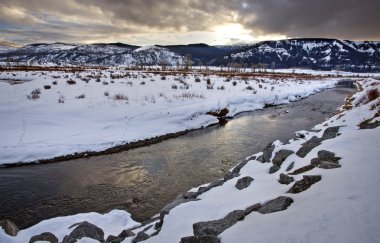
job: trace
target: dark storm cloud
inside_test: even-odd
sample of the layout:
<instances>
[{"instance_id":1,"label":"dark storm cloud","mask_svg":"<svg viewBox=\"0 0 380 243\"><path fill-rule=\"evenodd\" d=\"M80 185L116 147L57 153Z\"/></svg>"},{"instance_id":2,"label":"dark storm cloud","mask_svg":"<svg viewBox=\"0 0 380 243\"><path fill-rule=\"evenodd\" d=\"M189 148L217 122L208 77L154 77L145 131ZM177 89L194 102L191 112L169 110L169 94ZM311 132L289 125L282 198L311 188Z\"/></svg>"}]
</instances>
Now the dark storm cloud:
<instances>
[{"instance_id":1,"label":"dark storm cloud","mask_svg":"<svg viewBox=\"0 0 380 243\"><path fill-rule=\"evenodd\" d=\"M267 0L263 1L247 1L249 6L241 11L240 20L247 28L260 30L266 33L281 33L288 36L307 37L326 37L356 39L380 39L380 16L379 12L380 6L380 1L376 0L316 0ZM252 13L255 15L256 19L249 19Z\"/></svg>"},{"instance_id":2,"label":"dark storm cloud","mask_svg":"<svg viewBox=\"0 0 380 243\"><path fill-rule=\"evenodd\" d=\"M251 31L252 36L279 35L290 37L323 37L353 39L380 39L379 17L380 1L376 0L318 0L221 0L217 1L191 0L67 0L0 0L0 30L2 38L23 39L23 42L31 42L31 40L50 41L58 37L63 41L78 38L78 41L100 41L111 36L122 39L131 34L145 34L154 38L154 33L161 32L172 33L176 32L181 33L196 31L210 31L213 27L229 23L240 23L247 29Z\"/></svg>"}]
</instances>

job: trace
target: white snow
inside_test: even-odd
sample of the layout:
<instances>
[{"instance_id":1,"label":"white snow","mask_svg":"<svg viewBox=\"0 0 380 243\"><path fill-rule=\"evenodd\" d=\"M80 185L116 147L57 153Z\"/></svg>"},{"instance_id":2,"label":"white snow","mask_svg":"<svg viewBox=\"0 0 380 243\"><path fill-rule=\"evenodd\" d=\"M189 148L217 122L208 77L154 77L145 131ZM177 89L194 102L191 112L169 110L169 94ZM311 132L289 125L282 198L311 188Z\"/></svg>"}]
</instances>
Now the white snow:
<instances>
[{"instance_id":1,"label":"white snow","mask_svg":"<svg viewBox=\"0 0 380 243\"><path fill-rule=\"evenodd\" d=\"M140 224L132 220L129 213L121 210L113 210L106 214L90 213L85 213L69 216L59 217L42 221L39 223L27 229L19 231L16 237L13 237L6 234L2 228L0 228L0 243L14 243L29 242L30 237L46 232L52 232L59 240L61 242L64 236L68 235L74 228L69 229L69 227L76 223L86 221L100 227L104 232L105 238L109 235L118 235L122 231L140 225ZM82 238L80 242L93 242L93 239L87 238Z\"/></svg>"},{"instance_id":2,"label":"white snow","mask_svg":"<svg viewBox=\"0 0 380 243\"><path fill-rule=\"evenodd\" d=\"M241 112L262 108L267 103L280 104L306 97L309 95L334 86L337 80L330 78L303 80L297 78L283 79L253 78L246 80L232 78L230 82L225 82L226 78L217 76L201 77L201 82L194 82L194 75L182 76L167 75L165 80L161 80L161 74L112 70L82 72L77 75L59 72L4 72L0 74L0 80L11 79L32 80L18 85L10 85L5 82L0 82L0 133L3 137L0 141L0 164L35 161L78 152L93 151L100 151L113 146L175 132L204 127L218 122L216 118L205 114L209 111L213 111L227 107L231 116ZM41 89L40 99L33 100L26 98L34 89ZM124 95L129 100L116 100L112 98L117 94ZM214 89L207 89L206 78L211 80ZM89 82L82 81L88 74L93 76ZM76 80L76 85L66 84L69 79ZM123 76L112 80L110 74ZM51 89L44 89L44 85L50 85ZM57 103L60 98L65 103ZM76 97L85 95L81 100ZM95 82L98 76L101 82ZM57 86L51 83L57 80ZM109 96L105 96L105 92L109 92ZM178 89L173 89L174 84Z\"/></svg>"},{"instance_id":3,"label":"white snow","mask_svg":"<svg viewBox=\"0 0 380 243\"><path fill-rule=\"evenodd\" d=\"M254 212L250 214L243 220L218 235L223 243L234 242L337 242L354 243L359 242L368 243L377 242L380 236L378 228L380 191L378 187L380 180L378 173L380 166L378 162L380 142L380 128L365 130L359 130L357 126L360 122L373 117L379 112L380 98L370 101L366 99L367 91L371 89L380 90L380 82L373 79L368 79L360 82L364 90L354 95L354 107L350 110L343 110L337 115L314 127L312 131L299 131L298 134L306 137L304 139L292 140L285 144L279 141L274 142L275 152L281 149L290 149L296 152L305 141L313 136L321 137L325 129L332 126L342 126L338 137L323 141L321 145L313 149L305 158L301 158L294 154L290 155L284 162L280 170L273 174L268 174L270 163L261 163L255 160L249 161L247 165L241 169L239 177L229 180L221 186L212 189L198 196L200 200L182 204L171 210L169 214L165 216L163 225L159 234L150 238L145 242L179 242L182 237L193 235L193 224L197 222L213 220L222 218L234 210L243 209L257 203L263 203L279 196L289 196L295 201L287 210L264 215ZM122 211L115 210L106 215L102 215L91 213L57 218L44 221L28 229L22 231L15 237L10 237L0 230L0 242L26 242L33 235L48 231L53 232L61 241L63 236L70 232L67 228L74 223L86 220L97 225L105 231L105 236L112 234L116 235L124 229L138 225L130 219L129 213ZM322 180L312 186L307 190L298 194L290 194L286 193L292 185L282 185L277 182L280 173L286 173L285 170L291 162L295 162L294 170L309 164L311 159L316 157L319 150L328 150L342 158L339 162L343 167L329 170L315 168L303 174L293 176L295 180L300 180L304 174L309 175L322 175ZM237 190L234 185L238 179L245 176L251 176L254 180L249 187L242 190ZM80 242L92 242L92 239L85 238ZM122 242L131 242L131 238L127 238ZM147 234L154 233L150 229Z\"/></svg>"},{"instance_id":4,"label":"white snow","mask_svg":"<svg viewBox=\"0 0 380 243\"><path fill-rule=\"evenodd\" d=\"M257 203L262 203L283 195L294 198L294 202L287 210L270 214L262 215L254 212L238 223L220 234L221 242L367 242L377 242L380 236L378 229L378 220L380 216L380 210L377 205L380 198L380 192L378 188L380 181L378 174L380 167L378 162L380 142L380 128L369 130L358 130L356 125L365 119L372 118L379 109L380 97L376 100L337 115L314 128L317 132L310 132L306 135L307 139L315 135L320 137L325 129L330 126L343 126L340 130L341 135L334 139L326 140L319 146L311 151L304 159L293 154L286 159L279 171L273 174L267 174L271 163L263 164L252 160L242 169L239 177L250 176L255 179L248 188L239 191L234 186L238 178L232 179L220 187L216 187L198 197L202 200L183 204L175 208L165 217L162 229L158 235L151 238L146 242L178 242L183 237L193 235L193 223L214 220L222 218L234 210L243 209ZM286 173L285 169L294 160L296 169L309 164L311 159L317 157L317 152L324 149L333 152L340 157L341 168L326 170L316 168L303 174L310 175L322 175L322 180L300 194L286 194L291 185L282 185L277 182L280 173ZM293 140L288 144L275 143L276 147L275 151L282 149L291 149L296 151L305 140ZM365 90L353 97L360 98L368 89L379 88L380 83L369 80L364 85ZM295 180L302 180L302 174L294 176ZM369 109L373 104L377 104L377 109Z\"/></svg>"}]
</instances>

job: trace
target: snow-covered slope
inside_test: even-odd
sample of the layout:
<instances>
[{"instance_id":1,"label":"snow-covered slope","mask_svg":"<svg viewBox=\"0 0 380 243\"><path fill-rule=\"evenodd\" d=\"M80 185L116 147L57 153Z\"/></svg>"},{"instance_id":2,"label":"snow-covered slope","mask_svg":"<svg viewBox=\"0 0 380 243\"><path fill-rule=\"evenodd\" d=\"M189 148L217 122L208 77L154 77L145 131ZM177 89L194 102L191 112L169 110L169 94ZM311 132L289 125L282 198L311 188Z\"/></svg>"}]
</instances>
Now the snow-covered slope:
<instances>
[{"instance_id":1,"label":"snow-covered slope","mask_svg":"<svg viewBox=\"0 0 380 243\"><path fill-rule=\"evenodd\" d=\"M183 57L167 49L155 46L140 48L136 46L127 45L119 43L108 44L73 45L58 43L52 44L33 44L17 49L0 54L0 61L20 62L37 65L45 65L49 64L64 65L97 65L118 66L139 65L137 64L150 65L158 65L164 63L167 65L176 65L177 62L182 63Z\"/></svg>"},{"instance_id":2,"label":"snow-covered slope","mask_svg":"<svg viewBox=\"0 0 380 243\"><path fill-rule=\"evenodd\" d=\"M267 41L244 47L222 58L215 59L211 62L216 65L234 63L245 63L249 66L260 63L267 64L268 68L276 67L277 68L304 67L321 68L331 69L332 68L338 68L346 70L367 71L376 70L380 70L380 42L371 41L357 42L345 40L346 41L331 39L288 39L290 40Z\"/></svg>"},{"instance_id":3,"label":"snow-covered slope","mask_svg":"<svg viewBox=\"0 0 380 243\"><path fill-rule=\"evenodd\" d=\"M99 151L126 143L185 130L199 128L218 122L217 118L206 114L207 112L227 108L231 116L243 111L248 111L261 108L268 104L285 103L303 98L327 88L333 88L338 79L322 78L318 77L305 80L294 78L277 79L263 78L243 80L240 76L229 80L220 76L199 77L197 81L193 73L184 77L180 74L173 75L157 74L135 71L129 72L111 69L102 71L89 70L80 73L46 72L1 72L0 79L30 80L17 86L0 81L0 133L3 139L0 140L0 164L27 162L71 154L76 152ZM152 50L148 49L134 51L138 53ZM67 80L72 80L70 85Z\"/></svg>"}]
</instances>

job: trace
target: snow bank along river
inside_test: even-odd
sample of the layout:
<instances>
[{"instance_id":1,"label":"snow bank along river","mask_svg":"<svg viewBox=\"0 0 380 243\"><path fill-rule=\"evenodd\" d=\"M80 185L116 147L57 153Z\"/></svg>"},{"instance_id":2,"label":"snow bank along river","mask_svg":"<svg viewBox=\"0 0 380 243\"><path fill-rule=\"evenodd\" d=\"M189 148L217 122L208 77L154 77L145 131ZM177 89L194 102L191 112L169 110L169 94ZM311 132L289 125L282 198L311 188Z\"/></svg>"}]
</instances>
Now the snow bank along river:
<instances>
[{"instance_id":1,"label":"snow bank along river","mask_svg":"<svg viewBox=\"0 0 380 243\"><path fill-rule=\"evenodd\" d=\"M44 219L65 215L70 215L83 212L105 212L116 207L122 207L132 214L133 218L139 221L148 219L158 212L165 205L176 197L179 193L184 192L195 186L212 181L223 176L225 172L249 155L261 151L266 144L278 139L284 142L295 136L294 132L299 130L310 129L316 124L321 122L335 113L337 107L342 105L346 96L355 90L347 88L334 88L293 103L242 114L229 121L225 126L215 126L191 132L185 135L156 144L119 153L57 163L17 167L0 169L0 219L6 218L12 220L21 228L26 228Z\"/></svg>"}]
</instances>

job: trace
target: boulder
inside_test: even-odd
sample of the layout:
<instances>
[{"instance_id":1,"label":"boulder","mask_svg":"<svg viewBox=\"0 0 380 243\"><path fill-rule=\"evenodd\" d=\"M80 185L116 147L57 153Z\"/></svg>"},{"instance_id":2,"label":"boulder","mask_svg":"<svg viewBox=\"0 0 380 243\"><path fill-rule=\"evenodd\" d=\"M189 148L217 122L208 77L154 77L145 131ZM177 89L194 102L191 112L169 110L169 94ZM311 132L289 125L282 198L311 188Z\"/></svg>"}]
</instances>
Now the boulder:
<instances>
[{"instance_id":1,"label":"boulder","mask_svg":"<svg viewBox=\"0 0 380 243\"><path fill-rule=\"evenodd\" d=\"M263 206L259 203L257 203L253 205L248 207L248 208L245 209L245 215L247 215L255 211L257 211Z\"/></svg>"},{"instance_id":2,"label":"boulder","mask_svg":"<svg viewBox=\"0 0 380 243\"><path fill-rule=\"evenodd\" d=\"M53 234L49 232L45 232L38 235L33 236L29 241L29 243L32 243L40 241L46 241L52 243L58 243L58 238Z\"/></svg>"},{"instance_id":3,"label":"boulder","mask_svg":"<svg viewBox=\"0 0 380 243\"><path fill-rule=\"evenodd\" d=\"M245 176L245 177L238 179L237 183L235 185L236 188L240 190L241 190L248 187L254 179L248 176Z\"/></svg>"},{"instance_id":4,"label":"boulder","mask_svg":"<svg viewBox=\"0 0 380 243\"><path fill-rule=\"evenodd\" d=\"M288 193L299 193L304 191L311 187L314 184L320 181L322 177L319 175L314 175L308 176L310 175L304 175L302 180L298 181L295 182L293 186L289 189Z\"/></svg>"},{"instance_id":5,"label":"boulder","mask_svg":"<svg viewBox=\"0 0 380 243\"><path fill-rule=\"evenodd\" d=\"M309 165L307 165L303 167L299 168L294 171L288 174L291 175L297 175L311 170L315 168L315 166L311 164Z\"/></svg>"},{"instance_id":6,"label":"boulder","mask_svg":"<svg viewBox=\"0 0 380 243\"><path fill-rule=\"evenodd\" d=\"M218 235L235 224L239 221L243 220L245 217L245 210L235 210L223 218L221 219L211 221L195 223L193 226L194 235L198 237L200 236L204 236L209 235L216 236Z\"/></svg>"},{"instance_id":7,"label":"boulder","mask_svg":"<svg viewBox=\"0 0 380 243\"><path fill-rule=\"evenodd\" d=\"M322 169L329 169L340 168L341 166L340 164L332 162L325 161L321 161L321 162L318 167Z\"/></svg>"},{"instance_id":8,"label":"boulder","mask_svg":"<svg viewBox=\"0 0 380 243\"><path fill-rule=\"evenodd\" d=\"M281 167L277 165L272 165L269 170L269 174L272 174L278 171Z\"/></svg>"},{"instance_id":9,"label":"boulder","mask_svg":"<svg viewBox=\"0 0 380 243\"><path fill-rule=\"evenodd\" d=\"M173 201L162 208L160 212L161 215L169 214L170 211L174 208L181 204L193 201L197 201L198 199L191 198L187 199L180 198Z\"/></svg>"},{"instance_id":10,"label":"boulder","mask_svg":"<svg viewBox=\"0 0 380 243\"><path fill-rule=\"evenodd\" d=\"M122 238L123 237L125 238L135 236L135 233L130 230L124 230L117 236Z\"/></svg>"},{"instance_id":11,"label":"boulder","mask_svg":"<svg viewBox=\"0 0 380 243\"><path fill-rule=\"evenodd\" d=\"M4 229L5 233L11 236L16 236L19 230L19 229L16 224L9 220L5 219L6 220L0 220L0 227L2 227Z\"/></svg>"},{"instance_id":12,"label":"boulder","mask_svg":"<svg viewBox=\"0 0 380 243\"><path fill-rule=\"evenodd\" d=\"M320 145L323 140L315 136L313 136L313 137L304 143L303 143L301 148L296 152L297 156L304 158L311 150Z\"/></svg>"},{"instance_id":13,"label":"boulder","mask_svg":"<svg viewBox=\"0 0 380 243\"><path fill-rule=\"evenodd\" d=\"M150 236L144 232L143 231L138 233L137 233L136 237L133 239L132 243L140 242L146 240L150 238Z\"/></svg>"},{"instance_id":14,"label":"boulder","mask_svg":"<svg viewBox=\"0 0 380 243\"><path fill-rule=\"evenodd\" d=\"M293 199L289 197L284 196L280 196L276 198L267 202L264 205L263 203L262 207L257 211L262 214L267 214L279 211L282 211L286 209L293 203Z\"/></svg>"},{"instance_id":15,"label":"boulder","mask_svg":"<svg viewBox=\"0 0 380 243\"><path fill-rule=\"evenodd\" d=\"M279 151L278 151L274 157L272 161L272 162L274 165L281 166L282 164L287 158L288 157L295 152L291 150L287 150L283 149Z\"/></svg>"},{"instance_id":16,"label":"boulder","mask_svg":"<svg viewBox=\"0 0 380 243\"><path fill-rule=\"evenodd\" d=\"M83 221L85 222L75 224L68 228L76 227L75 228L70 234L65 236L63 240L63 243L74 243L78 240L84 237L92 238L101 242L104 242L104 234L103 230L98 227L97 226L86 221Z\"/></svg>"},{"instance_id":17,"label":"boulder","mask_svg":"<svg viewBox=\"0 0 380 243\"><path fill-rule=\"evenodd\" d=\"M274 152L275 145L273 143L269 143L264 149L263 152L262 159L264 163L266 162L270 162L270 160L272 156L273 150Z\"/></svg>"},{"instance_id":18,"label":"boulder","mask_svg":"<svg viewBox=\"0 0 380 243\"><path fill-rule=\"evenodd\" d=\"M322 138L324 140L334 138L338 135L339 130L340 126L335 126L333 127L328 127L324 132Z\"/></svg>"},{"instance_id":19,"label":"boulder","mask_svg":"<svg viewBox=\"0 0 380 243\"><path fill-rule=\"evenodd\" d=\"M180 243L220 243L220 239L216 236L208 235L204 235L206 236L190 236L181 238L181 239Z\"/></svg>"},{"instance_id":20,"label":"boulder","mask_svg":"<svg viewBox=\"0 0 380 243\"><path fill-rule=\"evenodd\" d=\"M295 162L294 161L290 163L286 170L287 171L291 171L289 170L293 169Z\"/></svg>"},{"instance_id":21,"label":"boulder","mask_svg":"<svg viewBox=\"0 0 380 243\"><path fill-rule=\"evenodd\" d=\"M294 180L294 178L283 173L280 174L279 183L281 184L285 184L287 185L293 182Z\"/></svg>"}]
</instances>

